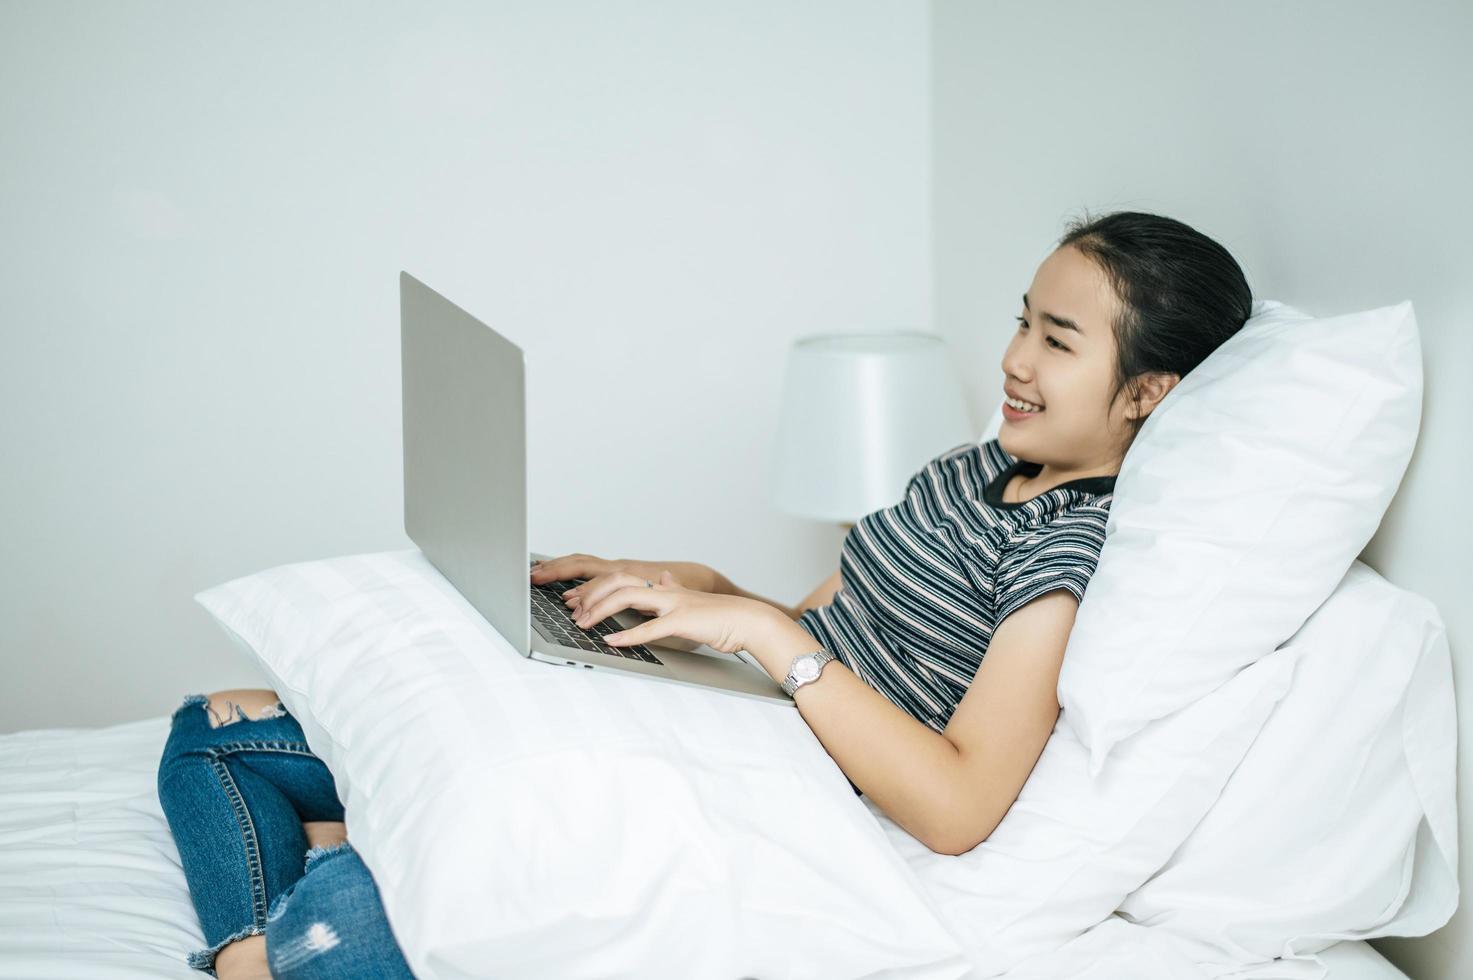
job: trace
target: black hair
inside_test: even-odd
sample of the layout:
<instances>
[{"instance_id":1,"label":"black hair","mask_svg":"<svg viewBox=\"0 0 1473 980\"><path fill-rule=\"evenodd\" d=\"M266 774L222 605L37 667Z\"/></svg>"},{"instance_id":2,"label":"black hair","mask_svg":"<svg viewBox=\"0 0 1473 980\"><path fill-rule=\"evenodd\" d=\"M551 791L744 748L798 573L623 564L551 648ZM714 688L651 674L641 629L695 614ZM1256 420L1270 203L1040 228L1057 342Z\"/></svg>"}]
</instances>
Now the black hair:
<instances>
[{"instance_id":1,"label":"black hair","mask_svg":"<svg viewBox=\"0 0 1473 980\"><path fill-rule=\"evenodd\" d=\"M1185 376L1241 328L1251 315L1252 295L1241 267L1222 245L1180 221L1155 214L1127 211L1091 218L1086 215L1069 223L1058 245L1075 247L1102 268L1122 305L1113 327L1117 349L1115 386L1110 404L1127 388L1132 402L1141 395L1137 375L1159 372ZM1146 421L1143 417L1131 420L1130 443Z\"/></svg>"}]
</instances>

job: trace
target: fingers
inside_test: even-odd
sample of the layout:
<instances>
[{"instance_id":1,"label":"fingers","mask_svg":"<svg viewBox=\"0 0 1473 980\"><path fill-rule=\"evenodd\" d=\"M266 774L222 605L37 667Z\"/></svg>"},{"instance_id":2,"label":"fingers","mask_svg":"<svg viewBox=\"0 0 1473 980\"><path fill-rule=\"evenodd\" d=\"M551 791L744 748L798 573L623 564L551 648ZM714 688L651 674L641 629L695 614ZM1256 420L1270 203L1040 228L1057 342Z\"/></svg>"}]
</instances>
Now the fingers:
<instances>
[{"instance_id":1,"label":"fingers","mask_svg":"<svg viewBox=\"0 0 1473 980\"><path fill-rule=\"evenodd\" d=\"M669 591L648 587L641 581L637 586L629 585L616 589L595 603L584 603L575 616L575 621L581 628L587 628L610 617L621 610L628 608L662 614L670 608L675 600Z\"/></svg>"},{"instance_id":2,"label":"fingers","mask_svg":"<svg viewBox=\"0 0 1473 980\"><path fill-rule=\"evenodd\" d=\"M534 584L544 584L548 582L592 577L603 572L610 563L603 559L581 553L574 553L545 560L530 568L530 581Z\"/></svg>"},{"instance_id":3,"label":"fingers","mask_svg":"<svg viewBox=\"0 0 1473 980\"><path fill-rule=\"evenodd\" d=\"M656 593L648 598L649 606L657 617L641 624L605 635L602 639L613 645L629 645L650 642L668 637L679 635L676 624L678 599L671 593L683 591L669 571L664 571L652 589L646 587L641 594Z\"/></svg>"},{"instance_id":4,"label":"fingers","mask_svg":"<svg viewBox=\"0 0 1473 980\"><path fill-rule=\"evenodd\" d=\"M587 581L564 592L561 596L567 604L576 608L591 609L603 598L619 588L634 586L645 586L646 580L627 572L609 572L592 578Z\"/></svg>"}]
</instances>

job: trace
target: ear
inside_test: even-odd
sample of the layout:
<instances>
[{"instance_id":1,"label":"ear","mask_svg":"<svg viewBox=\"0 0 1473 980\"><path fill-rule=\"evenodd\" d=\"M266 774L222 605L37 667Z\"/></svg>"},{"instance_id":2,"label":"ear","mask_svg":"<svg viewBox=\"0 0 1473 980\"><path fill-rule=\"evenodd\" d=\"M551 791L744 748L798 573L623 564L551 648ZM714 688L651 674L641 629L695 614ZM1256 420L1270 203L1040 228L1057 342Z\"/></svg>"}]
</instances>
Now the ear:
<instances>
[{"instance_id":1,"label":"ear","mask_svg":"<svg viewBox=\"0 0 1473 980\"><path fill-rule=\"evenodd\" d=\"M1127 409L1129 418L1143 418L1149 415L1169 392L1182 379L1176 373L1155 372L1138 376L1140 393L1133 407Z\"/></svg>"}]
</instances>

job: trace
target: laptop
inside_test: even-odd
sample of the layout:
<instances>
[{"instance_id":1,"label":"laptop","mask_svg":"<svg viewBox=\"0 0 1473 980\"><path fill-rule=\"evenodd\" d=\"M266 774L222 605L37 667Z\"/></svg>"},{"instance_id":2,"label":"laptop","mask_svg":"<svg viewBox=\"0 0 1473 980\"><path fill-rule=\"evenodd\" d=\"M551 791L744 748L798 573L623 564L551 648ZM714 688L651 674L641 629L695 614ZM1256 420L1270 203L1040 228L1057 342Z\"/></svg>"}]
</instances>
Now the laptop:
<instances>
[{"instance_id":1,"label":"laptop","mask_svg":"<svg viewBox=\"0 0 1473 980\"><path fill-rule=\"evenodd\" d=\"M556 556L529 553L526 460L526 375L523 349L402 270L400 280L405 531L431 563L516 650L532 659L567 668L620 671L658 681L698 686L788 705L796 704L745 650L735 656L680 637L616 648L601 640L604 635L648 621L642 613L627 609L587 629L578 626L559 594L586 578L532 585L528 574L531 563Z\"/></svg>"}]
</instances>

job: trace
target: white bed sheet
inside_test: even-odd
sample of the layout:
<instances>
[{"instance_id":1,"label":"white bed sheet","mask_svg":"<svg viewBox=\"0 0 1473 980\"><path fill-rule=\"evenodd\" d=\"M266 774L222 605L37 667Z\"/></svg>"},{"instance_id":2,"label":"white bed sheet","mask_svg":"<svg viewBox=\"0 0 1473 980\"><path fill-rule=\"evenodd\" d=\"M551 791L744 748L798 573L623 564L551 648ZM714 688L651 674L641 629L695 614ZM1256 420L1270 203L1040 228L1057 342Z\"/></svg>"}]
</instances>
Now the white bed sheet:
<instances>
[{"instance_id":1,"label":"white bed sheet","mask_svg":"<svg viewBox=\"0 0 1473 980\"><path fill-rule=\"evenodd\" d=\"M9 980L75 980L79 978L199 978L207 975L184 964L185 954L204 945L173 841L158 802L154 781L170 719L162 717L100 729L57 729L26 731L0 737L0 976Z\"/></svg>"},{"instance_id":2,"label":"white bed sheet","mask_svg":"<svg viewBox=\"0 0 1473 980\"><path fill-rule=\"evenodd\" d=\"M170 721L167 716L103 728L34 730L0 736L0 980L74 980L78 978L196 978L206 975L185 966L184 957L204 944L171 836L158 803L154 777ZM1330 967L1329 980L1387 980L1405 977L1364 942L1342 942L1319 955ZM1114 980L1108 949L1117 948L1125 961L1131 959L1129 931L1121 919L1106 921L1120 926L1118 939L1101 930L1100 944L1078 962L1092 964L1075 975L1081 980Z\"/></svg>"}]
</instances>

